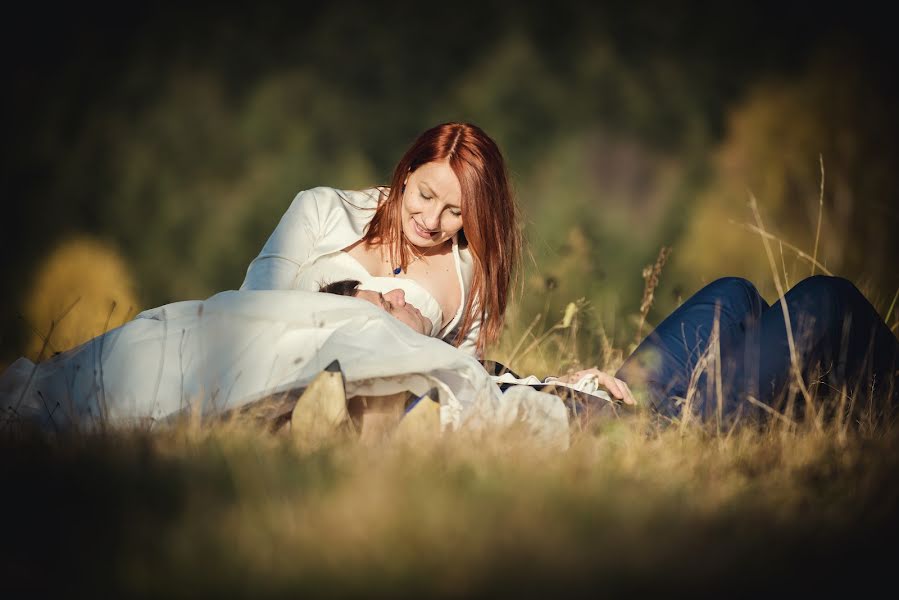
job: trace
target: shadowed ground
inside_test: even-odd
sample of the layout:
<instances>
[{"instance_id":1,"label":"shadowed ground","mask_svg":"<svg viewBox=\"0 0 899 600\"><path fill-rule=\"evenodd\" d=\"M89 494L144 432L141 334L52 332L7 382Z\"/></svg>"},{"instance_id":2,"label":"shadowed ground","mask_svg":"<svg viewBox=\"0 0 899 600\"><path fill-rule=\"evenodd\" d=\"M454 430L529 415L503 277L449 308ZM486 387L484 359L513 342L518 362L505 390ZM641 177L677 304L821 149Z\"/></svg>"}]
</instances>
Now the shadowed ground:
<instances>
[{"instance_id":1,"label":"shadowed ground","mask_svg":"<svg viewBox=\"0 0 899 600\"><path fill-rule=\"evenodd\" d=\"M433 442L360 444L351 437L337 437L320 449L301 448L288 436L273 436L242 425L149 434L134 432L49 440L23 435L3 438L0 454L4 524L1 568L5 590L83 590L148 595L306 595L363 596L488 594L501 589L527 595L567 589L614 595L639 592L744 594L773 591L792 584L806 591L867 588L883 581L896 557L899 454L895 430L885 427L872 432L791 430L782 427L717 434L695 427L660 431L637 417L584 429L566 454L540 449L514 431L485 440L455 434Z\"/></svg>"}]
</instances>

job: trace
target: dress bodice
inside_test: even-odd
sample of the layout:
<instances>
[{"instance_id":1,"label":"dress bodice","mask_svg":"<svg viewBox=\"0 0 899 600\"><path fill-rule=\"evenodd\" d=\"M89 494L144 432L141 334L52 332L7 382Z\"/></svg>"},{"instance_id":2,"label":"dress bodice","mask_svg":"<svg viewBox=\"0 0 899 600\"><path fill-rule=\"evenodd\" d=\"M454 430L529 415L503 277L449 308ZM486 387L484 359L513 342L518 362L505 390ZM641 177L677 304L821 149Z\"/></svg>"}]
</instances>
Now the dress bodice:
<instances>
[{"instance_id":1,"label":"dress bodice","mask_svg":"<svg viewBox=\"0 0 899 600\"><path fill-rule=\"evenodd\" d=\"M431 330L427 334L433 337L439 335L443 322L443 313L437 300L419 283L411 279L399 277L381 277L373 276L353 257L342 250L321 256L299 273L298 290L318 291L320 287L334 282L348 279L361 281L360 289L384 293L397 289L403 289L406 301L416 307L431 323Z\"/></svg>"}]
</instances>

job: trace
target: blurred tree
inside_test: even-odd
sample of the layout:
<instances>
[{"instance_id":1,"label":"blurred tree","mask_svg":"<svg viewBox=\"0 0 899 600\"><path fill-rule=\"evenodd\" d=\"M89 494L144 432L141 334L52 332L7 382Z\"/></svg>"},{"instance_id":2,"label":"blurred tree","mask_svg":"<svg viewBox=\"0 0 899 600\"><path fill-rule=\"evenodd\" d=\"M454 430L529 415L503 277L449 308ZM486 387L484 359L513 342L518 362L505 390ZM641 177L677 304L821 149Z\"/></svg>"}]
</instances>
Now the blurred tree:
<instances>
[{"instance_id":1,"label":"blurred tree","mask_svg":"<svg viewBox=\"0 0 899 600\"><path fill-rule=\"evenodd\" d=\"M696 218L672 253L673 264L685 251L680 270L666 269L661 283L689 292L714 271L701 265L715 254L697 246L697 233L723 229L715 211L732 218L749 183L760 196L781 194L749 180L761 155L766 160L788 146L800 155L783 174L791 189L815 189L817 153L823 152L829 175L825 257L839 242L840 266L883 264L871 278L889 284L891 244L882 241L893 223L894 184L885 166L895 159L895 116L880 116L897 95L885 82L894 80L890 23L862 10L837 14L788 3L680 6L649 0L629 4L558 2L547 8L495 0L424 6L408 0L382 5L358 0L327 4L260 3L237 8L161 3L116 8L25 6L26 15L8 19L0 42L11 58L11 93L5 97L4 197L10 200L4 218L5 272L0 281L0 353L9 358L20 353L25 334L15 316L26 300L25 288L45 251L61 239L84 233L115 242L134 270L141 305L155 305L233 288L296 192L315 185L359 187L385 182L396 159L417 133L441 120L466 119L483 126L504 148L520 195L534 259L526 280L559 282L550 296L554 312L581 294L624 315L637 310L642 270ZM816 92L774 92L802 76L809 53L838 40L866 51L848 56L833 76L823 61ZM799 125L841 120L846 113L857 116L826 148ZM734 113L731 104L762 76L772 83L758 85L754 97L769 96L768 103L750 100ZM672 307L674 295L661 293L650 321ZM709 154L726 130L733 139L712 162ZM698 193L712 165L718 175L712 192ZM834 107L810 117L803 112L809 103ZM531 293L521 314L543 309ZM739 265L736 253L721 252L729 267ZM852 167L840 176L838 164L851 154ZM807 228L808 208L791 212ZM720 241L723 249L741 239L738 232ZM762 140L750 154L742 140ZM869 259L856 247L863 236ZM769 142L780 135L793 142Z\"/></svg>"},{"instance_id":2,"label":"blurred tree","mask_svg":"<svg viewBox=\"0 0 899 600\"><path fill-rule=\"evenodd\" d=\"M815 250L821 176L819 155L824 158L825 182L818 258L828 269L864 284L879 299L892 295L899 283L895 259L899 252L899 239L893 234L899 222L896 200L899 190L894 168L899 162L899 142L890 132L896 131L897 119L894 105L872 87L869 79L847 57L829 55L820 57L803 76L788 80L774 79L758 83L730 114L728 134L714 157L715 178L697 202L684 236L676 245L674 268L695 285L721 275L740 275L761 282L772 300L771 272L758 235L741 229L736 224L755 222L746 206L750 192L756 196L768 230L812 256ZM792 283L811 273L810 264L796 259L795 253L785 248L783 264ZM780 262L779 243L773 243Z\"/></svg>"},{"instance_id":3,"label":"blurred tree","mask_svg":"<svg viewBox=\"0 0 899 600\"><path fill-rule=\"evenodd\" d=\"M127 265L113 246L91 238L81 237L63 242L46 257L31 283L24 317L31 332L25 353L32 360L49 358L53 353L67 350L120 325L134 317L139 311L133 279Z\"/></svg>"}]
</instances>

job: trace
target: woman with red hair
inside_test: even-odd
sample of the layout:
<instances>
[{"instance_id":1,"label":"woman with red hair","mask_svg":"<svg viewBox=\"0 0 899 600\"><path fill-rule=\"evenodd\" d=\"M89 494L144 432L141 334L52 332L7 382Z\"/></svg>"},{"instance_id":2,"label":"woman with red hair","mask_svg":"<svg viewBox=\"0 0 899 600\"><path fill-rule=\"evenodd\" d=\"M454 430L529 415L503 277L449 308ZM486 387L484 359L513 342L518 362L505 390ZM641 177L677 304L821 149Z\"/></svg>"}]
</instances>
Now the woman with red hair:
<instances>
[{"instance_id":1,"label":"woman with red hair","mask_svg":"<svg viewBox=\"0 0 899 600\"><path fill-rule=\"evenodd\" d=\"M32 419L45 428L163 419L187 409L209 414L239 406L264 393L305 385L336 357L346 362L345 380L357 392L374 393L423 382L407 375L435 371L454 373L446 387L447 418L455 422L490 386L486 374L473 359L499 337L520 248L520 234L504 161L496 144L478 126L451 122L427 130L416 139L395 168L390 186L355 192L322 187L299 192L249 269L240 291L225 291L202 301L177 302L145 311L133 320L68 351L36 364L22 357L0 376L0 412L12 422ZM389 319L358 300L325 298L320 286L352 279L394 317ZM419 333L443 340L464 351L460 353Z\"/></svg>"},{"instance_id":2,"label":"woman with red hair","mask_svg":"<svg viewBox=\"0 0 899 600\"><path fill-rule=\"evenodd\" d=\"M499 337L510 293L511 279L519 258L521 241L517 212L502 154L494 141L478 127L468 123L445 123L425 131L412 144L395 167L390 186L354 192L321 187L299 193L262 249L250 265L241 289L295 289L316 291L323 285L348 278L362 281L361 289L383 292L402 288L406 298L431 322L429 333L478 356Z\"/></svg>"}]
</instances>

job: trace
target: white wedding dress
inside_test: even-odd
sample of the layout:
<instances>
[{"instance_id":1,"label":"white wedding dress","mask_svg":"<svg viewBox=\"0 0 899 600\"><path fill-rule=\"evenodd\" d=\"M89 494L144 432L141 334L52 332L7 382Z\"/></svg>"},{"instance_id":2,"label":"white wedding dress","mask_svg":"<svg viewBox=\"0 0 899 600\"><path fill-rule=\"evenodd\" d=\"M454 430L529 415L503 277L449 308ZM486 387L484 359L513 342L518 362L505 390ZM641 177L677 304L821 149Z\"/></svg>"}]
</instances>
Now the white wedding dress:
<instances>
[{"instance_id":1,"label":"white wedding dress","mask_svg":"<svg viewBox=\"0 0 899 600\"><path fill-rule=\"evenodd\" d=\"M6 422L26 419L49 430L160 423L182 411L194 410L207 417L277 392L306 386L327 364L339 359L346 381L348 395L386 395L406 390L421 395L435 386L439 393L441 424L447 428L507 425L524 419L545 436L567 439L567 411L560 399L525 388L503 394L476 358L436 338L419 334L378 307L358 298L294 290L246 290L221 292L204 301L178 302L142 312L132 321L71 350L36 364L22 357L0 376L0 405ZM433 332L440 329L442 317L438 303L419 284L407 279L371 277L351 256L337 252L320 263L328 282L344 279L359 279L363 288L384 292L402 286L409 300L433 323Z\"/></svg>"}]
</instances>

